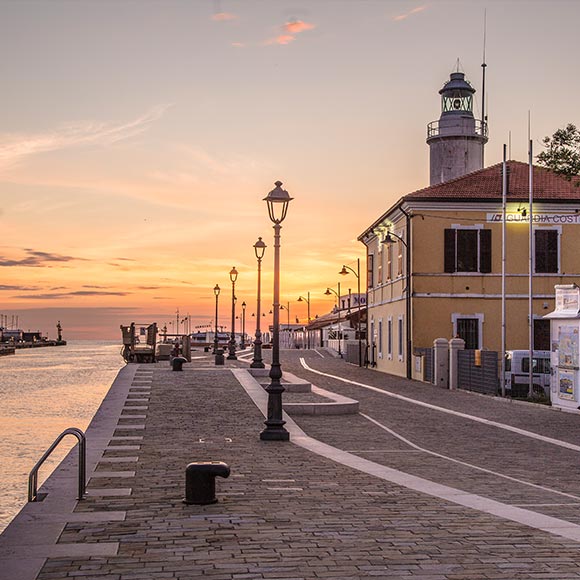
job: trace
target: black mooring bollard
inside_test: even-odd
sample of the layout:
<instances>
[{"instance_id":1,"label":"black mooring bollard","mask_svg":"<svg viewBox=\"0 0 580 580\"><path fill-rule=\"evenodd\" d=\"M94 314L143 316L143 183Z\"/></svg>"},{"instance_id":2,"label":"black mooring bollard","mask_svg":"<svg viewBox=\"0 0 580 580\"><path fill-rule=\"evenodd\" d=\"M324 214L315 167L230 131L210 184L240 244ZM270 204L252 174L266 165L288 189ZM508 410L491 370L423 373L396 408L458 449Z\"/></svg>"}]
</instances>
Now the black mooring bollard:
<instances>
[{"instance_id":1,"label":"black mooring bollard","mask_svg":"<svg viewBox=\"0 0 580 580\"><path fill-rule=\"evenodd\" d=\"M216 350L215 359L215 365L217 366L224 365L225 363L224 350L222 349L218 349Z\"/></svg>"},{"instance_id":2,"label":"black mooring bollard","mask_svg":"<svg viewBox=\"0 0 580 580\"><path fill-rule=\"evenodd\" d=\"M182 367L185 362L187 362L187 359L183 357L174 357L171 361L172 370L175 371L182 371Z\"/></svg>"},{"instance_id":3,"label":"black mooring bollard","mask_svg":"<svg viewBox=\"0 0 580 580\"><path fill-rule=\"evenodd\" d=\"M208 462L198 462L190 463L186 469L186 494L183 503L190 504L203 505L216 503L218 501L215 495L215 478L218 476L225 478L229 477L230 473L230 468L226 463L217 461L210 461Z\"/></svg>"}]
</instances>

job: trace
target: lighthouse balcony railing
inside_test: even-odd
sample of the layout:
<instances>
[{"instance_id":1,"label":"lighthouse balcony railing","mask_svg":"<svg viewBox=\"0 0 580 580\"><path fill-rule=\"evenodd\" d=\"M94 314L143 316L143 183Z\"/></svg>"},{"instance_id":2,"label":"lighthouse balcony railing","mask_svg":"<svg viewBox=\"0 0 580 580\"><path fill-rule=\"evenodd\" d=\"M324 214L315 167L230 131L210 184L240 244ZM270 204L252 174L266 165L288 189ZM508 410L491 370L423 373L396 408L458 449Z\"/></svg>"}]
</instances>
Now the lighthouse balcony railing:
<instances>
[{"instance_id":1,"label":"lighthouse balcony railing","mask_svg":"<svg viewBox=\"0 0 580 580\"><path fill-rule=\"evenodd\" d=\"M427 139L445 135L446 131L449 127L440 125L440 120L436 120L428 124L427 129ZM488 128L487 123L479 119L475 119L474 131L475 135L486 138L488 137Z\"/></svg>"}]
</instances>

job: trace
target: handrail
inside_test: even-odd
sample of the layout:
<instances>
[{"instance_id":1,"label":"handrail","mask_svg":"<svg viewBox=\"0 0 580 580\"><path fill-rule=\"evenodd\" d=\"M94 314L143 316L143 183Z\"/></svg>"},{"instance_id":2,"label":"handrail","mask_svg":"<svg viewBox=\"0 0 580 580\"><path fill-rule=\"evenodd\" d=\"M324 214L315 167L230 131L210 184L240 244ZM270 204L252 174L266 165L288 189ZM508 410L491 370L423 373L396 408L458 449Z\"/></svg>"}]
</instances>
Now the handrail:
<instances>
[{"instance_id":1,"label":"handrail","mask_svg":"<svg viewBox=\"0 0 580 580\"><path fill-rule=\"evenodd\" d=\"M69 434L76 436L78 440L79 450L79 466L78 489L78 500L83 500L86 487L86 437L82 430L73 427L67 429L61 433L32 469L29 475L28 486L28 502L34 502L38 501L37 485L38 483L38 470L64 437Z\"/></svg>"}]
</instances>

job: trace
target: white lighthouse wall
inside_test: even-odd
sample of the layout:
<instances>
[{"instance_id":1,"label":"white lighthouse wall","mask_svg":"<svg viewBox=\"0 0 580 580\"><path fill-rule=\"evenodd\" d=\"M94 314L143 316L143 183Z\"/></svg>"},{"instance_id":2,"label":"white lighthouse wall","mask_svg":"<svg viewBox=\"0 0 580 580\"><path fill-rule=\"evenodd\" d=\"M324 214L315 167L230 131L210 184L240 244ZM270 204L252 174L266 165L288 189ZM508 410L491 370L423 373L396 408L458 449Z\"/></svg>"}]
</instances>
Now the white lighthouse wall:
<instances>
[{"instance_id":1,"label":"white lighthouse wall","mask_svg":"<svg viewBox=\"0 0 580 580\"><path fill-rule=\"evenodd\" d=\"M464 175L482 168L483 152L484 143L480 137L472 138L455 136L451 138L442 137L431 139L429 143L430 149L430 185L435 185Z\"/></svg>"}]
</instances>

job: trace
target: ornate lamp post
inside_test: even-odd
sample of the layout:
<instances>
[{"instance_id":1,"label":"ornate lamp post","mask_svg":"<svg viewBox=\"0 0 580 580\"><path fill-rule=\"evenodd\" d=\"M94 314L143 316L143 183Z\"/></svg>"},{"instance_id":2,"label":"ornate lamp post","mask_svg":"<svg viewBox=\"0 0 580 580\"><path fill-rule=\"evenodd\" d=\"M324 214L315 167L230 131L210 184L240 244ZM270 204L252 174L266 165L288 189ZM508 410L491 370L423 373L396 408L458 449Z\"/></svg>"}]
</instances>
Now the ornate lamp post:
<instances>
[{"instance_id":1,"label":"ornate lamp post","mask_svg":"<svg viewBox=\"0 0 580 580\"><path fill-rule=\"evenodd\" d=\"M361 325L361 306L360 299L361 301L360 286L360 258L357 259L357 270L355 271L351 266L343 265L342 269L338 274L344 275L348 275L350 270L357 278L358 308L358 319L357 326L359 346L359 367L363 367L362 348Z\"/></svg>"},{"instance_id":2,"label":"ornate lamp post","mask_svg":"<svg viewBox=\"0 0 580 580\"><path fill-rule=\"evenodd\" d=\"M282 394L285 389L281 384L282 372L279 357L280 269L280 238L281 222L285 219L289 203L292 199L287 192L281 188L283 182L277 181L276 186L264 199L267 203L269 216L274 225L274 283L272 362L269 376L271 381L266 389L268 393L268 405L266 427L260 434L260 440L268 440L289 441L289 433L284 427L285 422L282 418Z\"/></svg>"},{"instance_id":3,"label":"ornate lamp post","mask_svg":"<svg viewBox=\"0 0 580 580\"><path fill-rule=\"evenodd\" d=\"M254 246L258 267L257 294L257 307L256 326L254 346L254 354L252 363L250 365L251 368L266 368L262 360L262 345L260 325L261 313L261 262L265 253L266 245L260 236Z\"/></svg>"},{"instance_id":4,"label":"ornate lamp post","mask_svg":"<svg viewBox=\"0 0 580 580\"><path fill-rule=\"evenodd\" d=\"M245 301L243 301L241 307L242 305L242 327L241 348L245 349L246 346L245 341L245 314L247 305L246 305Z\"/></svg>"},{"instance_id":5,"label":"ornate lamp post","mask_svg":"<svg viewBox=\"0 0 580 580\"><path fill-rule=\"evenodd\" d=\"M214 287L215 303L215 326L214 345L213 354L216 355L219 346L218 339L218 299L220 292L220 288L218 284Z\"/></svg>"},{"instance_id":6,"label":"ornate lamp post","mask_svg":"<svg viewBox=\"0 0 580 580\"><path fill-rule=\"evenodd\" d=\"M310 306L310 293L308 290L307 294L307 298L300 296L296 301L301 302L305 301L307 304L307 313L308 323L309 325L311 321ZM310 349L310 331L307 331L307 348Z\"/></svg>"},{"instance_id":7,"label":"ornate lamp post","mask_svg":"<svg viewBox=\"0 0 580 580\"><path fill-rule=\"evenodd\" d=\"M229 353L227 359L230 360L237 360L236 352L235 333L235 305L236 301L235 294L235 283L237 279L238 275L237 271L234 266L229 274L232 285L232 308L231 331L231 335L229 343Z\"/></svg>"},{"instance_id":8,"label":"ornate lamp post","mask_svg":"<svg viewBox=\"0 0 580 580\"><path fill-rule=\"evenodd\" d=\"M342 359L342 351L341 347L342 339L341 325L340 316L340 281L338 284L338 292L331 288L327 288L324 294L327 295L331 295L333 292L337 296L338 316L338 320L337 320L339 328L338 333L339 340L338 343L338 354Z\"/></svg>"}]
</instances>

